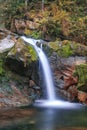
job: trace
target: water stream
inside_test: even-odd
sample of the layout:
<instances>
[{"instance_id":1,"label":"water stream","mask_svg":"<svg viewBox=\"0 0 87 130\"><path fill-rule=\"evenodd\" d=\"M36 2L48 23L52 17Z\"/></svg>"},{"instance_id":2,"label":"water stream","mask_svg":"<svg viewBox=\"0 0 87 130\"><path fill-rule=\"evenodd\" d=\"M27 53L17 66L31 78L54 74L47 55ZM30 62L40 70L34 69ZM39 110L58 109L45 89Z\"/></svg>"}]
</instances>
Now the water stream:
<instances>
[{"instance_id":1,"label":"water stream","mask_svg":"<svg viewBox=\"0 0 87 130\"><path fill-rule=\"evenodd\" d=\"M77 108L82 106L80 104L65 102L66 101L62 101L56 98L55 89L52 77L50 66L46 56L41 48L36 45L36 43L40 40L31 39L33 38L28 38L24 36L20 37L27 43L27 45L31 44L33 46L37 53L39 57L42 67L44 75L45 82L46 86L47 94L47 100L36 100L35 105L42 107L46 107L59 108Z\"/></svg>"},{"instance_id":2,"label":"water stream","mask_svg":"<svg viewBox=\"0 0 87 130\"><path fill-rule=\"evenodd\" d=\"M54 85L51 73L50 66L46 57L46 56L43 51L42 48L38 47L36 44L38 41L31 38L27 38L23 36L24 37L22 37L24 41L32 45L33 45L33 46L35 49L39 57L41 64L43 70L44 76L45 81L47 90L47 98L50 100L55 100L56 98L54 89Z\"/></svg>"}]
</instances>

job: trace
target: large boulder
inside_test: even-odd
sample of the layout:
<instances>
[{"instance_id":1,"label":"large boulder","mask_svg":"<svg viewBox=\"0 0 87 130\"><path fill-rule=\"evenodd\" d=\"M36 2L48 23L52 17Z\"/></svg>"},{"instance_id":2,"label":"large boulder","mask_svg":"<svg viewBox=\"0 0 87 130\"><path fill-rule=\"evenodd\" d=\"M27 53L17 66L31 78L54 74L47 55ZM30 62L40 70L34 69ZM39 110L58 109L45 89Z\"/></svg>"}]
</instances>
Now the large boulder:
<instances>
[{"instance_id":1,"label":"large boulder","mask_svg":"<svg viewBox=\"0 0 87 130\"><path fill-rule=\"evenodd\" d=\"M19 37L19 39L14 36L8 35L8 36L1 40L0 43L0 99L0 108L7 107L15 107L20 106L27 105L33 102L33 101L37 96L38 98L38 93L36 96L36 92L38 88L40 91L40 87L38 87L39 82L38 65L38 59L37 55L35 51L31 46L27 46ZM31 82L33 82L33 83L31 86Z\"/></svg>"}]
</instances>

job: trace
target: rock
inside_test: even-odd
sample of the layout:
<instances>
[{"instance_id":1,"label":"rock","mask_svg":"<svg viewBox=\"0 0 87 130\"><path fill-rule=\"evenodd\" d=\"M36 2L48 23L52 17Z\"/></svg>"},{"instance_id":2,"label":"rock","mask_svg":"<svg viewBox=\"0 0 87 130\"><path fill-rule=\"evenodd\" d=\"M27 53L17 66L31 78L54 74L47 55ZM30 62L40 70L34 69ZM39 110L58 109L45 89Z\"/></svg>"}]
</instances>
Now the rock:
<instances>
[{"instance_id":1,"label":"rock","mask_svg":"<svg viewBox=\"0 0 87 130\"><path fill-rule=\"evenodd\" d=\"M16 86L13 82L10 81L10 84L11 88L14 92L15 93L19 96L22 97L22 93L21 92Z\"/></svg>"},{"instance_id":2,"label":"rock","mask_svg":"<svg viewBox=\"0 0 87 130\"><path fill-rule=\"evenodd\" d=\"M14 45L15 44L14 41L9 38L9 36L5 38L0 41L0 53L6 52L10 50Z\"/></svg>"},{"instance_id":3,"label":"rock","mask_svg":"<svg viewBox=\"0 0 87 130\"><path fill-rule=\"evenodd\" d=\"M41 87L37 86L32 87L36 90L40 90L40 88Z\"/></svg>"},{"instance_id":4,"label":"rock","mask_svg":"<svg viewBox=\"0 0 87 130\"><path fill-rule=\"evenodd\" d=\"M32 30L34 30L39 29L37 28L41 25L35 21L32 21L26 20L26 28Z\"/></svg>"},{"instance_id":5,"label":"rock","mask_svg":"<svg viewBox=\"0 0 87 130\"><path fill-rule=\"evenodd\" d=\"M29 80L29 87L31 87L35 86L35 82L33 80Z\"/></svg>"},{"instance_id":6,"label":"rock","mask_svg":"<svg viewBox=\"0 0 87 130\"><path fill-rule=\"evenodd\" d=\"M13 19L11 25L11 31L14 32L19 33L17 34L23 35L24 33L25 27L26 27L24 19Z\"/></svg>"},{"instance_id":7,"label":"rock","mask_svg":"<svg viewBox=\"0 0 87 130\"><path fill-rule=\"evenodd\" d=\"M63 41L59 42L61 41L48 42L48 44L47 44L49 48L49 51L53 52L53 51L57 52L57 54L61 57L67 58L71 56L87 56L87 46L71 41L67 40L65 40Z\"/></svg>"},{"instance_id":8,"label":"rock","mask_svg":"<svg viewBox=\"0 0 87 130\"><path fill-rule=\"evenodd\" d=\"M27 45L22 41L23 40L19 38L17 41L17 39L13 41L15 41L15 44L13 48L11 49L10 50L8 53L7 57L5 61L5 64L7 67L8 68L12 71L17 73L18 74L24 76L33 78L31 79L34 80L37 85L38 83L39 78L38 73L38 58L36 52L33 48L32 46L28 45Z\"/></svg>"},{"instance_id":9,"label":"rock","mask_svg":"<svg viewBox=\"0 0 87 130\"><path fill-rule=\"evenodd\" d=\"M34 95L30 90L31 94L30 95L35 97L31 98L29 97L29 93L28 93L30 88L29 87L29 81L26 83L23 82L24 80L24 77L32 80L36 84L33 86L38 86L39 84L38 64L38 58L36 53L32 46L28 46L22 40L15 36L8 35L8 36L0 41L0 51L1 55L0 56L0 98L1 96L2 100L0 100L0 108L7 107L15 107L30 104L33 100L33 99L41 97L38 95L40 94L39 92L40 88L38 87L33 88L34 90ZM18 75L22 77L23 77L22 79L18 78L17 74ZM26 86L26 92L24 88L22 87ZM16 76L14 78L14 75L16 72ZM9 82L12 81L13 83Z\"/></svg>"},{"instance_id":10,"label":"rock","mask_svg":"<svg viewBox=\"0 0 87 130\"><path fill-rule=\"evenodd\" d=\"M72 87L71 85L67 91L70 95L70 99L68 99L72 101L76 99L78 95L78 91L75 85L72 85Z\"/></svg>"},{"instance_id":11,"label":"rock","mask_svg":"<svg viewBox=\"0 0 87 130\"><path fill-rule=\"evenodd\" d=\"M59 88L60 89L64 89L65 82L62 80L55 77L54 81L55 83L55 87Z\"/></svg>"},{"instance_id":12,"label":"rock","mask_svg":"<svg viewBox=\"0 0 87 130\"><path fill-rule=\"evenodd\" d=\"M5 36L6 37L4 33L2 32L0 32L0 41L2 38L3 40Z\"/></svg>"},{"instance_id":13,"label":"rock","mask_svg":"<svg viewBox=\"0 0 87 130\"><path fill-rule=\"evenodd\" d=\"M72 46L71 43L65 43L68 41L60 42L56 41L54 42L48 42L48 43L44 45L49 47L47 48L45 47L43 48L46 52L48 54L49 60L51 67L54 79L55 86L57 91L55 92L57 93L63 97L65 97L67 100L72 101L77 99L78 92L79 90L83 90L85 91L87 90L86 87L87 86L86 83L87 80L86 71L87 70L85 66L80 68L79 66L83 66L85 64L87 64L87 48L83 45L79 45L81 44L72 43ZM85 48L83 49L81 51L81 48ZM80 86L78 89L79 84ZM76 44L76 46L75 48L75 44ZM79 67L79 70L77 68ZM76 70L77 70L79 71L77 72ZM80 52L79 50L80 47ZM70 51L69 53L67 52ZM75 73L76 71L77 73Z\"/></svg>"},{"instance_id":14,"label":"rock","mask_svg":"<svg viewBox=\"0 0 87 130\"><path fill-rule=\"evenodd\" d=\"M26 19L18 19L14 18L12 21L11 26L11 30L12 32L16 32L18 34L22 35L26 33L25 31L26 29L28 33L29 32L34 30L34 31L38 29L40 25L39 20L38 18L33 18L33 20L29 19L25 20Z\"/></svg>"},{"instance_id":15,"label":"rock","mask_svg":"<svg viewBox=\"0 0 87 130\"><path fill-rule=\"evenodd\" d=\"M15 47L14 45L14 49L13 47L11 51L9 51L8 56L8 57L12 57L16 58L16 59L24 62L25 63L25 67L27 62L27 64L34 61L37 61L37 57L38 59L36 51L34 50L32 46L28 44L28 45L25 44L21 38L19 38L16 42Z\"/></svg>"},{"instance_id":16,"label":"rock","mask_svg":"<svg viewBox=\"0 0 87 130\"><path fill-rule=\"evenodd\" d=\"M78 98L79 102L87 104L87 93L82 91L78 91Z\"/></svg>"},{"instance_id":17,"label":"rock","mask_svg":"<svg viewBox=\"0 0 87 130\"><path fill-rule=\"evenodd\" d=\"M67 65L73 66L74 65L78 65L86 63L86 59L87 57L85 56L71 56L67 58L61 58L61 63Z\"/></svg>"}]
</instances>

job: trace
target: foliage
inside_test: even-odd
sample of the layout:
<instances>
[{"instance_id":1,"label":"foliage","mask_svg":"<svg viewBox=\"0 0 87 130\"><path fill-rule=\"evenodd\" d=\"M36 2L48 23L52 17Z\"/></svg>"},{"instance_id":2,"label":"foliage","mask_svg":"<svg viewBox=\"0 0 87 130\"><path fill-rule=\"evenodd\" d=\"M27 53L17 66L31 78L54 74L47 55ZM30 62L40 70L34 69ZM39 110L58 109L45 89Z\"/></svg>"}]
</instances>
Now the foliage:
<instances>
[{"instance_id":1,"label":"foliage","mask_svg":"<svg viewBox=\"0 0 87 130\"><path fill-rule=\"evenodd\" d=\"M29 62L34 61L38 60L37 59L37 55L36 52L32 46L28 46L28 50L30 54L31 59L29 59Z\"/></svg>"},{"instance_id":2,"label":"foliage","mask_svg":"<svg viewBox=\"0 0 87 130\"><path fill-rule=\"evenodd\" d=\"M62 41L59 39L57 39L57 40L53 42L49 42L48 45L49 48L50 46L50 51L53 52L53 51L57 52L59 56L66 57L78 55L79 56L87 56L87 46L79 44L79 43L68 40L64 40Z\"/></svg>"},{"instance_id":3,"label":"foliage","mask_svg":"<svg viewBox=\"0 0 87 130\"><path fill-rule=\"evenodd\" d=\"M24 32L25 35L30 36L32 33L32 31L26 28Z\"/></svg>"},{"instance_id":4,"label":"foliage","mask_svg":"<svg viewBox=\"0 0 87 130\"><path fill-rule=\"evenodd\" d=\"M4 75L5 73L5 63L6 55L8 54L4 53L2 54L0 54L0 76Z\"/></svg>"},{"instance_id":5,"label":"foliage","mask_svg":"<svg viewBox=\"0 0 87 130\"><path fill-rule=\"evenodd\" d=\"M77 87L86 86L87 86L87 64L80 64L82 65L77 65L75 71L74 75L78 77L79 80L78 83Z\"/></svg>"},{"instance_id":6,"label":"foliage","mask_svg":"<svg viewBox=\"0 0 87 130\"><path fill-rule=\"evenodd\" d=\"M18 17L16 18L22 17L25 12L24 1L24 0L19 1L21 0L14 0L16 1L12 0L11 1L7 1L9 2L5 5L4 10L4 16L6 20L5 23L5 25L9 30L10 28L13 17ZM7 19L8 19L8 20L7 21Z\"/></svg>"},{"instance_id":7,"label":"foliage","mask_svg":"<svg viewBox=\"0 0 87 130\"><path fill-rule=\"evenodd\" d=\"M41 36L40 31L33 31L33 34L32 32L31 37L35 38L36 39L41 38Z\"/></svg>"},{"instance_id":8,"label":"foliage","mask_svg":"<svg viewBox=\"0 0 87 130\"><path fill-rule=\"evenodd\" d=\"M3 60L1 58L0 61L0 74L1 76L4 72L3 64Z\"/></svg>"},{"instance_id":9,"label":"foliage","mask_svg":"<svg viewBox=\"0 0 87 130\"><path fill-rule=\"evenodd\" d=\"M67 44L62 46L62 47L58 52L59 55L63 57L68 57L72 55L73 53L73 51L69 43Z\"/></svg>"},{"instance_id":10,"label":"foliage","mask_svg":"<svg viewBox=\"0 0 87 130\"><path fill-rule=\"evenodd\" d=\"M70 25L68 35L66 37L72 40L82 43L87 44L87 28L86 30L87 26L87 18L86 14L87 15L86 11L86 7L87 1L85 0L81 1L83 0L70 0L72 1L68 0L59 0L58 4L61 9L64 10L69 13L69 20L70 18L69 24L70 22L69 27Z\"/></svg>"},{"instance_id":11,"label":"foliage","mask_svg":"<svg viewBox=\"0 0 87 130\"><path fill-rule=\"evenodd\" d=\"M20 18L20 17L24 19L25 17L25 13L26 11L30 14L28 18L32 18L32 20L36 17L38 17L37 14L42 18L37 22L41 24L40 25L37 30L28 30L32 32L25 31L28 33L33 36L32 37L36 38L40 38L52 40L56 40L58 37L62 39L60 40L64 40L66 39L75 41L81 43L85 43L83 44L87 45L87 9L86 4L87 6L87 0L54 0L48 1L50 0L46 0L44 4L44 11L41 11L41 1L37 0L38 1L32 0L30 0L28 4L30 5L28 6L27 10L26 10L24 2L26 1L22 0L14 0L16 1L10 0L6 6L6 7L5 11L4 9L5 15L6 22L5 20L6 27L10 28L11 24L11 20L16 17L16 18ZM33 14L32 12L33 10Z\"/></svg>"},{"instance_id":12,"label":"foliage","mask_svg":"<svg viewBox=\"0 0 87 130\"><path fill-rule=\"evenodd\" d=\"M54 51L58 51L59 47L59 42L57 41L53 42L49 42L49 44L48 44L50 48L54 50Z\"/></svg>"},{"instance_id":13,"label":"foliage","mask_svg":"<svg viewBox=\"0 0 87 130\"><path fill-rule=\"evenodd\" d=\"M60 10L59 10L57 5L55 3L51 3L50 6L47 7L43 13L42 11L42 15L43 17L40 21L42 27L42 31L45 38L45 35L47 35L51 37L51 39L57 38L58 37L62 38L63 37L62 22L65 18L66 22L68 19L67 20L68 13L66 11Z\"/></svg>"}]
</instances>

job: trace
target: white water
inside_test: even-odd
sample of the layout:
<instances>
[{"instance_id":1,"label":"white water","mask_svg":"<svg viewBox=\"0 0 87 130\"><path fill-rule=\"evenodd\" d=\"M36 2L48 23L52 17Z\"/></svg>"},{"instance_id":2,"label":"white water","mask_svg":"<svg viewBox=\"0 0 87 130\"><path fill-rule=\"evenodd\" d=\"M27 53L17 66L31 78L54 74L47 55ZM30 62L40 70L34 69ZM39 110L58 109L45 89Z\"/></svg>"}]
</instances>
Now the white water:
<instances>
[{"instance_id":1,"label":"white water","mask_svg":"<svg viewBox=\"0 0 87 130\"><path fill-rule=\"evenodd\" d=\"M47 93L47 97L48 95L47 99L51 100L55 100L56 98L54 90L54 86L52 77L50 67L47 59L42 49L37 46L36 43L39 41L31 38L27 38L23 36L22 35L22 39L26 42L32 45L33 45L33 46L35 49L39 57L42 67L44 75L45 83L46 83Z\"/></svg>"},{"instance_id":2,"label":"white water","mask_svg":"<svg viewBox=\"0 0 87 130\"><path fill-rule=\"evenodd\" d=\"M53 80L52 77L50 67L47 59L42 49L37 46L36 43L40 40L36 40L31 38L27 38L24 36L20 37L29 45L30 44L33 46L37 53L41 62L42 67L44 74L45 81L47 90L47 100L38 100L35 102L35 106L45 107L60 108L70 108L68 109L76 108L74 109L78 108L81 108L82 106L81 104L71 103L65 101L57 100L56 99L54 88Z\"/></svg>"}]
</instances>

